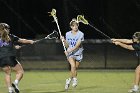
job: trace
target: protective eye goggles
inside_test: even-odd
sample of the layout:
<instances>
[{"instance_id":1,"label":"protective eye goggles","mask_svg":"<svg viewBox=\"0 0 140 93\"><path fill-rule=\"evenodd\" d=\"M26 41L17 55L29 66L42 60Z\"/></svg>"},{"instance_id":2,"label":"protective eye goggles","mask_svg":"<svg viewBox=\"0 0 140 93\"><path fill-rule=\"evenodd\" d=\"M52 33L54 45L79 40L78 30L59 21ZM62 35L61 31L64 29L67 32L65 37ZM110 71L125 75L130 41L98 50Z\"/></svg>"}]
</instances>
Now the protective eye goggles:
<instances>
[{"instance_id":1,"label":"protective eye goggles","mask_svg":"<svg viewBox=\"0 0 140 93\"><path fill-rule=\"evenodd\" d=\"M6 29L10 29L10 26L7 24L5 24L4 27Z\"/></svg>"},{"instance_id":2,"label":"protective eye goggles","mask_svg":"<svg viewBox=\"0 0 140 93\"><path fill-rule=\"evenodd\" d=\"M134 35L131 37L134 39L138 39L138 37Z\"/></svg>"},{"instance_id":3,"label":"protective eye goggles","mask_svg":"<svg viewBox=\"0 0 140 93\"><path fill-rule=\"evenodd\" d=\"M2 25L4 29L10 29L10 26L8 24L4 23L0 23L0 25Z\"/></svg>"}]
</instances>

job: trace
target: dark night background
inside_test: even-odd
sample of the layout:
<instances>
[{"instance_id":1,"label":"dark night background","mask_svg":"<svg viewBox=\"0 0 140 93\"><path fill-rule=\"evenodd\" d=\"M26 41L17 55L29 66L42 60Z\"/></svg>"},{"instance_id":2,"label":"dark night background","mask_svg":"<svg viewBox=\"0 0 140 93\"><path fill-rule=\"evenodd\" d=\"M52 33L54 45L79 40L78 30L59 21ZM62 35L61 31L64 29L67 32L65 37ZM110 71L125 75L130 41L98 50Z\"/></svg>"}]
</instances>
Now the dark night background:
<instances>
[{"instance_id":1,"label":"dark night background","mask_svg":"<svg viewBox=\"0 0 140 93\"><path fill-rule=\"evenodd\" d=\"M54 29L58 29L54 21L53 23L53 18L49 16L48 12L52 10L54 7L57 11L57 15L59 24L63 35L71 28L69 28L69 24L70 20L80 14L84 15L85 17L89 22L91 24L99 29L106 34L112 38L131 38L134 32L139 31L140 31L140 4L140 0L0 0L0 22L4 22L9 24L11 27L11 33L12 33L20 37L35 39L38 35L45 35L51 33ZM107 38L89 26L88 25L84 25L80 22L80 30L84 32L85 34L85 38L88 39L94 39Z\"/></svg>"}]
</instances>

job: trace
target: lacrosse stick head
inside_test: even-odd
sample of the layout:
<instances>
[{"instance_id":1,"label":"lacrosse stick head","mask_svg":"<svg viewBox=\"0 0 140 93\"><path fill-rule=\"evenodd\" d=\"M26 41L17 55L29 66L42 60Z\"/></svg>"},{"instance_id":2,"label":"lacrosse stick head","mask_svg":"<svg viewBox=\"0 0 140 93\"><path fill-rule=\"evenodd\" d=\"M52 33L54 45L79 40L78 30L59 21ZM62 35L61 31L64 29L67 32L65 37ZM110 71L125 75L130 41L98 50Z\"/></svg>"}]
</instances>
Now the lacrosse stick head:
<instances>
[{"instance_id":1,"label":"lacrosse stick head","mask_svg":"<svg viewBox=\"0 0 140 93\"><path fill-rule=\"evenodd\" d=\"M50 11L51 16L55 17L56 15L56 9L52 9L51 13Z\"/></svg>"},{"instance_id":2,"label":"lacrosse stick head","mask_svg":"<svg viewBox=\"0 0 140 93\"><path fill-rule=\"evenodd\" d=\"M54 21L57 21L56 13L56 9L52 9L52 11L47 13L50 13L50 17L51 15L54 19Z\"/></svg>"},{"instance_id":3,"label":"lacrosse stick head","mask_svg":"<svg viewBox=\"0 0 140 93\"><path fill-rule=\"evenodd\" d=\"M48 36L44 38L46 39L58 39L59 35L57 31L55 29L53 32L48 35L46 35Z\"/></svg>"},{"instance_id":4,"label":"lacrosse stick head","mask_svg":"<svg viewBox=\"0 0 140 93\"><path fill-rule=\"evenodd\" d=\"M88 25L89 23L88 22L84 17L84 15L78 15L77 17L77 21L78 23L81 22L84 24Z\"/></svg>"}]
</instances>

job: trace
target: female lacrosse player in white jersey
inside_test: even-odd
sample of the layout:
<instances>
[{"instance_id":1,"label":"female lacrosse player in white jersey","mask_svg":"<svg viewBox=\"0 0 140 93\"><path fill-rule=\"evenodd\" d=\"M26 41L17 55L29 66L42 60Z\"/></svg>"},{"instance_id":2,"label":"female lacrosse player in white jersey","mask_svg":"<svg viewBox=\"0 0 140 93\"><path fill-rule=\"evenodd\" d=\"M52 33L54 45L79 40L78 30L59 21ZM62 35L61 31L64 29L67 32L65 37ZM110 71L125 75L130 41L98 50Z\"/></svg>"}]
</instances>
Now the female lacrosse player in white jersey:
<instances>
[{"instance_id":1,"label":"female lacrosse player in white jersey","mask_svg":"<svg viewBox=\"0 0 140 93\"><path fill-rule=\"evenodd\" d=\"M73 19L70 23L71 31L67 32L66 35L66 41L63 37L61 38L64 42L66 47L67 47L67 51L65 51L65 53L70 64L71 68L70 73L70 77L67 79L66 80L65 89L67 90L69 87L71 80L72 82L72 86L75 87L76 87L78 82L77 79L77 70L79 66L81 61L82 61L83 57L83 52L82 54L83 50L82 43L84 40L84 33L79 30L78 27L79 25L75 19Z\"/></svg>"}]
</instances>

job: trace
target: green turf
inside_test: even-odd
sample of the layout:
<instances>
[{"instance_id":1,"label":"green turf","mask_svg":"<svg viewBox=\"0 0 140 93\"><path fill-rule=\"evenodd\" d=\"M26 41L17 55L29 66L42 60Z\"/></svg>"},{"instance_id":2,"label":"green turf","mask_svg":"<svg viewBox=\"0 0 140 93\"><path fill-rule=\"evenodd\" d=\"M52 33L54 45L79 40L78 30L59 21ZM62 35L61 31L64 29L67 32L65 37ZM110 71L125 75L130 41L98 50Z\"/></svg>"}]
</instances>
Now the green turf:
<instances>
[{"instance_id":1,"label":"green turf","mask_svg":"<svg viewBox=\"0 0 140 93\"><path fill-rule=\"evenodd\" d=\"M70 85L70 89L66 92L64 90L65 79L67 78L69 73L66 71L25 71L24 77L20 83L20 87L21 93L123 93L127 93L128 90L132 85L134 77L134 72L132 71L125 71L105 70L92 70L88 71L79 71L78 76L78 84L77 88L72 88ZM4 73L1 72L0 75L0 93L7 93L7 89L4 82Z\"/></svg>"}]
</instances>

